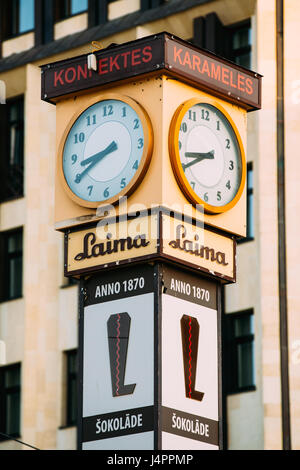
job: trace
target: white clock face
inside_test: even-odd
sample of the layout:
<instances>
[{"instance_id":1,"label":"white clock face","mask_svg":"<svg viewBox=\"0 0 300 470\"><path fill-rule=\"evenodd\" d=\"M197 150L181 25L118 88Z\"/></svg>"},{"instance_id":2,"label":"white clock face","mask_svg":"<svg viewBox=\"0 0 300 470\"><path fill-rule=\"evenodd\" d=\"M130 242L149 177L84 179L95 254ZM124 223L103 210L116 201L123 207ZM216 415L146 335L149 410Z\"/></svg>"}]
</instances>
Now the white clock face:
<instances>
[{"instance_id":1,"label":"white clock face","mask_svg":"<svg viewBox=\"0 0 300 470\"><path fill-rule=\"evenodd\" d=\"M139 115L127 102L116 99L107 99L96 103L89 107L80 115L72 126L65 141L62 162L64 178L70 190L80 199L91 203L107 201L124 192L139 170L144 150L144 129Z\"/></svg>"},{"instance_id":2,"label":"white clock face","mask_svg":"<svg viewBox=\"0 0 300 470\"><path fill-rule=\"evenodd\" d=\"M235 197L240 187L242 179L242 162L240 149L236 135L229 121L219 109L207 103L197 103L189 108L182 119L179 132L178 148L180 160L186 180L197 197L208 205L215 207L223 207L230 203Z\"/></svg>"}]
</instances>

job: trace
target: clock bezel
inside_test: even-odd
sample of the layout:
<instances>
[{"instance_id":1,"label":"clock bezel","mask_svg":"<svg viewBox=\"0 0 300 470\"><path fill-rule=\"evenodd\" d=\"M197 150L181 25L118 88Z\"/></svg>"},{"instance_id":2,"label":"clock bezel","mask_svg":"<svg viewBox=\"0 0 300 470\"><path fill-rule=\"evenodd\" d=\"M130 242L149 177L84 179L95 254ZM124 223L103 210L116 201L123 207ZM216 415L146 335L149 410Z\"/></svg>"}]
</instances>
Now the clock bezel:
<instances>
[{"instance_id":1,"label":"clock bezel","mask_svg":"<svg viewBox=\"0 0 300 470\"><path fill-rule=\"evenodd\" d=\"M104 93L89 100L75 112L65 128L58 149L58 163L57 163L60 181L64 190L72 201L78 205L87 208L96 208L100 205L117 205L121 197L128 196L134 192L143 179L148 169L152 157L154 140L152 124L149 116L145 109L135 100L129 96L116 93ZM65 178L63 167L63 158L65 145L70 131L72 127L78 119L87 109L96 104L110 99L120 101L132 107L137 114L141 122L144 135L144 145L143 152L138 169L128 185L115 195L102 201L89 201L76 195L69 186Z\"/></svg>"},{"instance_id":2,"label":"clock bezel","mask_svg":"<svg viewBox=\"0 0 300 470\"><path fill-rule=\"evenodd\" d=\"M191 203L202 205L205 213L216 215L227 211L233 208L239 200L244 190L246 179L246 158L244 148L240 134L234 122L226 109L215 99L211 99L207 97L199 97L197 98L192 98L182 103L176 110L172 118L169 130L169 137L168 141L169 145L169 152L172 168L176 179L179 186L186 197ZM182 120L187 111L196 104L208 104L213 106L221 112L228 121L231 126L236 137L240 153L242 169L241 179L239 188L233 199L228 203L222 206L214 206L202 200L192 188L183 170L180 158L179 147L178 143L179 139L179 133Z\"/></svg>"}]
</instances>

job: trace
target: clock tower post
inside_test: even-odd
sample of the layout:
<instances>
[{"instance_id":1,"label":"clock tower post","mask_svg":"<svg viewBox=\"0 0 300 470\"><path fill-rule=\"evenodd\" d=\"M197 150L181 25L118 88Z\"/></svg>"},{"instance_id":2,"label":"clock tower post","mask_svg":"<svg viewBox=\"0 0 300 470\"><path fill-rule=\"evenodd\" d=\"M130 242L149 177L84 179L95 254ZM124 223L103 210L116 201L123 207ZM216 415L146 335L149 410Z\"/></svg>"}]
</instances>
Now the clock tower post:
<instances>
[{"instance_id":1,"label":"clock tower post","mask_svg":"<svg viewBox=\"0 0 300 470\"><path fill-rule=\"evenodd\" d=\"M79 394L78 449L222 449L222 404L221 285L236 281L236 238L246 235L246 146L247 112L261 108L261 76L164 32L98 51L90 58L85 55L42 66L42 99L57 104L57 164L55 194L55 229L65 233L65 275L80 279L79 336Z\"/></svg>"}]
</instances>

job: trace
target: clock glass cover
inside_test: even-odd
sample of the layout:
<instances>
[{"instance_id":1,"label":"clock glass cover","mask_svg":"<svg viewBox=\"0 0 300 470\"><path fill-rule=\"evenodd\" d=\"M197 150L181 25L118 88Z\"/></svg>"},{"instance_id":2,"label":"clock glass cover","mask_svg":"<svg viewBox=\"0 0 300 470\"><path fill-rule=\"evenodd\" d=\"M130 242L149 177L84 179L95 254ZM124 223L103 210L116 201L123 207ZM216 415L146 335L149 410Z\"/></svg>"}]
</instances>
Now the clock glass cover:
<instances>
[{"instance_id":1,"label":"clock glass cover","mask_svg":"<svg viewBox=\"0 0 300 470\"><path fill-rule=\"evenodd\" d=\"M192 201L199 204L203 204L206 212L217 213L222 212L230 208L236 203L240 196L244 180L244 157L240 142L237 137L237 133L223 112L211 104L198 102L184 108L177 121L177 134L171 136L174 143L174 148L172 162L175 172L183 189Z\"/></svg>"},{"instance_id":2,"label":"clock glass cover","mask_svg":"<svg viewBox=\"0 0 300 470\"><path fill-rule=\"evenodd\" d=\"M125 194L145 166L149 153L148 137L145 133L144 114L136 103L133 107L131 100L105 99L92 105L79 115L69 131L63 148L62 163L63 175L68 188L85 205L96 206L98 202L114 202L119 194Z\"/></svg>"}]
</instances>

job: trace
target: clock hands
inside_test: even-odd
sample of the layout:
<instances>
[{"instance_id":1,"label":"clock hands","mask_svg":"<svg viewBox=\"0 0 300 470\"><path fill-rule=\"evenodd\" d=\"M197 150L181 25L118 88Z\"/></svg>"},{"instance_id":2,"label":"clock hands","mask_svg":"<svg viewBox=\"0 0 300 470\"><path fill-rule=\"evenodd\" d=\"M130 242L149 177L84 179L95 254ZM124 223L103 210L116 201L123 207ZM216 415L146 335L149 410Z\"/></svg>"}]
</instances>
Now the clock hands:
<instances>
[{"instance_id":1,"label":"clock hands","mask_svg":"<svg viewBox=\"0 0 300 470\"><path fill-rule=\"evenodd\" d=\"M90 164L89 165L82 173L76 175L75 182L76 183L80 183L83 177L98 163L106 156L110 153L118 149L116 142L112 141L103 151L97 153L90 157L89 157L81 162L82 167L83 166Z\"/></svg>"},{"instance_id":2,"label":"clock hands","mask_svg":"<svg viewBox=\"0 0 300 470\"><path fill-rule=\"evenodd\" d=\"M182 164L183 169L185 172L185 169L205 159L214 159L214 150L210 150L212 151L204 153L198 152L185 152L185 156L188 158L192 158L194 159L190 162L186 164Z\"/></svg>"}]
</instances>

